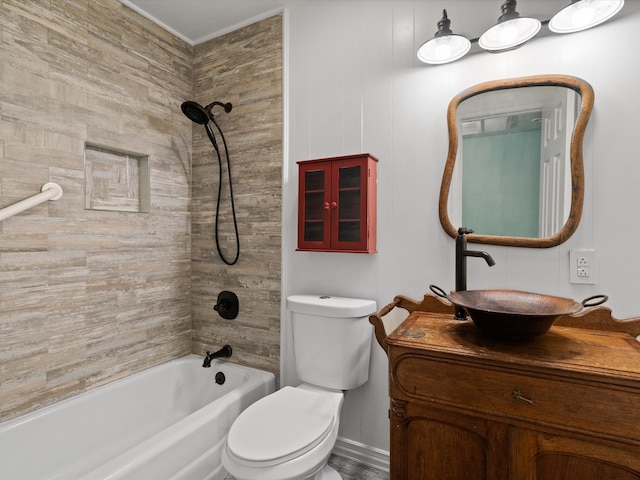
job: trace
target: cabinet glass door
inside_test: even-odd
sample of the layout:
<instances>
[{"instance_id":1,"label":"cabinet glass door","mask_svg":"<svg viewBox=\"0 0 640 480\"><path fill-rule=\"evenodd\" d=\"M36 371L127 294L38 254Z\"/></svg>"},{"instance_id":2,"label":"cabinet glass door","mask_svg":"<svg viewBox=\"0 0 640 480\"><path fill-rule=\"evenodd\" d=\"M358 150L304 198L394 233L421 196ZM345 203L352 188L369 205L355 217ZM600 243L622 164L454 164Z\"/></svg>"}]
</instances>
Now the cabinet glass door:
<instances>
[{"instance_id":1,"label":"cabinet glass door","mask_svg":"<svg viewBox=\"0 0 640 480\"><path fill-rule=\"evenodd\" d=\"M336 248L352 249L357 248L365 248L366 242L366 208L365 199L367 171L366 164L361 160L346 160L334 162L332 173L332 199L337 205L337 211L333 218L332 245Z\"/></svg>"},{"instance_id":2,"label":"cabinet glass door","mask_svg":"<svg viewBox=\"0 0 640 480\"><path fill-rule=\"evenodd\" d=\"M329 219L331 214L330 209L330 191L331 185L330 180L331 170L327 165L315 164L301 166L300 176L301 186L300 202L302 206L299 217L299 221L302 228L299 234L299 246L306 248L330 248L330 231Z\"/></svg>"},{"instance_id":3,"label":"cabinet glass door","mask_svg":"<svg viewBox=\"0 0 640 480\"><path fill-rule=\"evenodd\" d=\"M338 242L358 242L361 240L360 227L362 219L360 210L361 206L361 174L362 168L359 166L351 166L339 168L338 184Z\"/></svg>"},{"instance_id":4,"label":"cabinet glass door","mask_svg":"<svg viewBox=\"0 0 640 480\"><path fill-rule=\"evenodd\" d=\"M323 206L326 194L325 189L325 177L326 172L323 170L317 170L313 171L309 171L305 173L305 181L306 185L304 202L305 204L304 241L319 242L323 240L325 232L324 214L325 210Z\"/></svg>"}]
</instances>

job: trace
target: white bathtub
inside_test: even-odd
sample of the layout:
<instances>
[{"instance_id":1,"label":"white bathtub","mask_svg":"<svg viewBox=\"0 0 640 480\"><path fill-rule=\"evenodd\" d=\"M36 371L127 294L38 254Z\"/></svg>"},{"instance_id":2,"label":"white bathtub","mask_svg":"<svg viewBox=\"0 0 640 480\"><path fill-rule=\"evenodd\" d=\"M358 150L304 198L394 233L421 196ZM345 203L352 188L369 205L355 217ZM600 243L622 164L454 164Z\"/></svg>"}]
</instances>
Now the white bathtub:
<instances>
[{"instance_id":1,"label":"white bathtub","mask_svg":"<svg viewBox=\"0 0 640 480\"><path fill-rule=\"evenodd\" d=\"M223 361L213 361L210 369L202 367L203 357L189 355L114 382L53 405L0 424L0 480L205 480L223 479L226 474L221 464L220 455L230 426L239 413L252 403L275 390L275 376L271 373L240 366ZM215 383L216 372L223 372L227 380L222 386Z\"/></svg>"}]
</instances>

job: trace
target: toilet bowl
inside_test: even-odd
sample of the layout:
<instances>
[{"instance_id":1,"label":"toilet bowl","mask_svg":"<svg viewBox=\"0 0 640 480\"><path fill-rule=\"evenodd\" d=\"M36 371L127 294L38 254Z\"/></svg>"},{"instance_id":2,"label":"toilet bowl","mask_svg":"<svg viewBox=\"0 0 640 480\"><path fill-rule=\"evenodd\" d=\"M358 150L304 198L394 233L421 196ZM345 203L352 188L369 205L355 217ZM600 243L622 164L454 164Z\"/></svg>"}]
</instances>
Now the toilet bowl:
<instances>
[{"instance_id":1,"label":"toilet bowl","mask_svg":"<svg viewBox=\"0 0 640 480\"><path fill-rule=\"evenodd\" d=\"M287 298L287 307L290 311L296 372L302 384L297 387L287 386L253 404L240 414L231 427L222 456L223 467L237 480L340 480L341 476L327 464L338 435L340 414L345 391L359 387L367 381L372 337L372 328L367 316L376 311L376 305L374 301L321 295L295 295Z\"/></svg>"},{"instance_id":2,"label":"toilet bowl","mask_svg":"<svg viewBox=\"0 0 640 480\"><path fill-rule=\"evenodd\" d=\"M342 477L326 464L335 444L339 427L339 417L344 395L342 391L331 391L304 384L297 387L285 387L275 393L263 398L246 409L232 425L222 457L223 464L229 473L237 480L294 480L303 479L326 480L338 480Z\"/></svg>"}]
</instances>

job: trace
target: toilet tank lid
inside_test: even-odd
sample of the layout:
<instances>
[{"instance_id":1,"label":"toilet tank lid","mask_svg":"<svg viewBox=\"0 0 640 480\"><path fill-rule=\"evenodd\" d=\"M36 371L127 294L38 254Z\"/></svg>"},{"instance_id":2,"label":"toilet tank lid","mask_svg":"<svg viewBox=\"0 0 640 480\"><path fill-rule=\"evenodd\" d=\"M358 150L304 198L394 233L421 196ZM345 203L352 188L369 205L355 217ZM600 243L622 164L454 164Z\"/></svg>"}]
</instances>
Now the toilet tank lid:
<instances>
[{"instance_id":1,"label":"toilet tank lid","mask_svg":"<svg viewBox=\"0 0 640 480\"><path fill-rule=\"evenodd\" d=\"M293 312L329 317L356 318L367 316L376 312L376 302L371 300L340 297L324 295L292 295L287 298L287 309Z\"/></svg>"}]
</instances>

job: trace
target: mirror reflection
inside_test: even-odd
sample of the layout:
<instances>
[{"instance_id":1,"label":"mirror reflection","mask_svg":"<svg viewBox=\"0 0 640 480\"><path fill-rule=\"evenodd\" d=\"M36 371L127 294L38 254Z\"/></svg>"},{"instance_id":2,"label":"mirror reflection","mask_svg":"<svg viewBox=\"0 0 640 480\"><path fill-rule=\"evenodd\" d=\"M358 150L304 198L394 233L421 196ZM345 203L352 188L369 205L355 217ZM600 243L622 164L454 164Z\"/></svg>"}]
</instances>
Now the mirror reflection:
<instances>
[{"instance_id":1,"label":"mirror reflection","mask_svg":"<svg viewBox=\"0 0 640 480\"><path fill-rule=\"evenodd\" d=\"M587 83L574 77L549 75L493 82L479 85L461 93L450 103L448 116L450 140L450 149L441 189L440 208L441 223L453 238L458 226L470 227L475 233L467 238L471 242L541 247L553 246L565 241L577 227L581 213L583 198L582 143L585 128L593 103L593 92Z\"/></svg>"}]
</instances>

